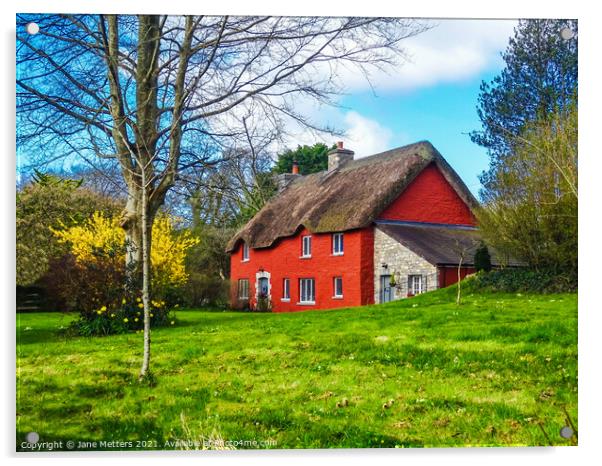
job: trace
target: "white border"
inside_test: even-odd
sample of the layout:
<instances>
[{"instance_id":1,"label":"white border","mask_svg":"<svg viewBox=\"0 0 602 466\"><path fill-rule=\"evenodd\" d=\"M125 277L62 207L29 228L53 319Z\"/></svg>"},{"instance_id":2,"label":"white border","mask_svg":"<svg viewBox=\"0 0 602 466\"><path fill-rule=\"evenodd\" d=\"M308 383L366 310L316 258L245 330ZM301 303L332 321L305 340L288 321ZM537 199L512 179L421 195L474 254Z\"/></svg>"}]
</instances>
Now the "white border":
<instances>
[{"instance_id":1,"label":"white border","mask_svg":"<svg viewBox=\"0 0 602 466\"><path fill-rule=\"evenodd\" d=\"M28 462L33 458L42 459L49 464L79 464L84 460L90 464L104 464L108 458L125 459L133 464L164 464L168 458L189 464L211 463L261 465L281 464L285 460L289 466L306 465L308 461L333 464L363 463L375 460L382 464L402 464L406 463L463 465L554 464L590 464L601 455L597 448L600 440L602 417L600 398L602 392L599 359L601 353L602 306L600 302L600 228L602 155L599 148L601 98L600 94L600 16L594 9L595 2L573 2L550 0L543 2L527 2L523 0L508 0L497 2L458 0L451 2L424 0L417 2L392 2L388 0L374 0L367 2L308 0L301 2L264 1L194 2L154 0L135 1L109 0L90 2L69 0L41 1L22 0L18 3L2 3L2 80L3 102L1 131L4 148L2 156L2 197L0 214L4 226L1 230L4 262L2 285L4 332L2 366L3 370L2 397L6 404L1 434L3 454L11 465L15 460L14 447L15 388L14 383L15 354L14 313L14 187L15 183L14 136L15 127L14 106L14 16L16 12L83 12L233 14L340 15L484 18L549 17L579 18L580 66L580 202L579 371L579 448L499 448L406 450L320 450L253 452L209 452L205 454L163 452L71 454L20 454Z\"/></svg>"}]
</instances>

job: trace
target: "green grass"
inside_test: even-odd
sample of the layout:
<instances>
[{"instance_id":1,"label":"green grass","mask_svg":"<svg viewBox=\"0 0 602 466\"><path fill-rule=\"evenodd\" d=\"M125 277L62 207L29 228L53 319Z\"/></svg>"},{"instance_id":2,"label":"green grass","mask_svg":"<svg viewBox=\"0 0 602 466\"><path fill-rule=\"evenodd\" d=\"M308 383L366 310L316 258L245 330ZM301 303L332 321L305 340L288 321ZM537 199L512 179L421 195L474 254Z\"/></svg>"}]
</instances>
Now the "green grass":
<instances>
[{"instance_id":1,"label":"green grass","mask_svg":"<svg viewBox=\"0 0 602 466\"><path fill-rule=\"evenodd\" d=\"M152 364L154 383L140 385L137 381L142 345L141 334L91 338L67 338L61 331L74 316L45 313L17 315L17 449L29 431L39 432L41 441L133 441L152 441L147 447L174 448L164 443L169 440L220 438L228 440L276 441L272 448L394 447L526 445L568 445L576 442L562 438L558 432L566 423L565 408L576 427L577 419L577 296L573 294L539 295L467 294L459 307L454 304L453 288L386 305L340 310L281 314L187 311L178 312L178 326L153 331Z\"/></svg>"}]
</instances>

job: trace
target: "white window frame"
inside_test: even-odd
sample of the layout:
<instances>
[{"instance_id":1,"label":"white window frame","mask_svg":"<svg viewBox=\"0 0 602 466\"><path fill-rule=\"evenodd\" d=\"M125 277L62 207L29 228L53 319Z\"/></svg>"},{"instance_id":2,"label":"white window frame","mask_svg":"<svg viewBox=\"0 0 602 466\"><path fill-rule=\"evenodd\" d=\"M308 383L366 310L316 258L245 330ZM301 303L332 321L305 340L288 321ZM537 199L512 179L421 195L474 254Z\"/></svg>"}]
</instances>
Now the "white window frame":
<instances>
[{"instance_id":1,"label":"white window frame","mask_svg":"<svg viewBox=\"0 0 602 466\"><path fill-rule=\"evenodd\" d=\"M284 278L283 281L283 295L281 300L284 301L290 301L290 279L288 278Z\"/></svg>"},{"instance_id":2,"label":"white window frame","mask_svg":"<svg viewBox=\"0 0 602 466\"><path fill-rule=\"evenodd\" d=\"M304 258L311 258L312 256L312 236L310 235L305 235L307 236L302 236L302 246L301 257Z\"/></svg>"},{"instance_id":3,"label":"white window frame","mask_svg":"<svg viewBox=\"0 0 602 466\"><path fill-rule=\"evenodd\" d=\"M249 288L250 282L249 284L249 279L245 279L241 278L242 279L238 279L238 299L243 300L248 300L249 298ZM241 286L243 282L246 282L246 297L242 295L242 292L245 288Z\"/></svg>"},{"instance_id":4,"label":"white window frame","mask_svg":"<svg viewBox=\"0 0 602 466\"><path fill-rule=\"evenodd\" d=\"M250 253L250 249L247 243L243 243L242 254L242 262L247 262L251 259L249 259Z\"/></svg>"},{"instance_id":5,"label":"white window frame","mask_svg":"<svg viewBox=\"0 0 602 466\"><path fill-rule=\"evenodd\" d=\"M408 276L408 290L412 295L416 295L420 294L424 292L424 280L422 275L417 274L413 274ZM416 286L417 284L418 282L418 286Z\"/></svg>"},{"instance_id":6,"label":"white window frame","mask_svg":"<svg viewBox=\"0 0 602 466\"><path fill-rule=\"evenodd\" d=\"M335 257L336 256L344 255L344 239L343 233L334 233L332 236L332 253Z\"/></svg>"},{"instance_id":7,"label":"white window frame","mask_svg":"<svg viewBox=\"0 0 602 466\"><path fill-rule=\"evenodd\" d=\"M311 278L299 278L299 304L304 304L311 305L315 304L315 279Z\"/></svg>"},{"instance_id":8,"label":"white window frame","mask_svg":"<svg viewBox=\"0 0 602 466\"><path fill-rule=\"evenodd\" d=\"M333 298L334 298L338 299L343 298L343 278L342 276L338 276L333 278ZM340 293L338 293L337 286L337 282L341 283L340 284Z\"/></svg>"}]
</instances>

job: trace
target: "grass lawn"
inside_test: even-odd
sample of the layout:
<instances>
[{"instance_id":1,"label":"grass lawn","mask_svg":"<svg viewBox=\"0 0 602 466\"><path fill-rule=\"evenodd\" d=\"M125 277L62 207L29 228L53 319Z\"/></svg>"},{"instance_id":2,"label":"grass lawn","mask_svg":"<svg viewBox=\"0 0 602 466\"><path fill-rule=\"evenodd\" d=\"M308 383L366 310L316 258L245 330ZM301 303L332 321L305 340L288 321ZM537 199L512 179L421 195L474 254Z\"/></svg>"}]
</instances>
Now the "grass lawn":
<instances>
[{"instance_id":1,"label":"grass lawn","mask_svg":"<svg viewBox=\"0 0 602 466\"><path fill-rule=\"evenodd\" d=\"M40 441L133 441L132 447L171 449L167 441L218 438L233 441L269 441L269 445L238 444L238 448L289 448L556 445L575 444L558 434L566 422L565 408L577 427L577 296L573 294L543 295L466 294L462 306L454 305L454 288L384 305L329 311L277 314L196 311L178 311L176 326L153 331L152 367L155 377L154 385L139 385L137 380L142 348L142 334L67 339L61 330L74 316L45 313L17 315L17 449L31 430L40 434ZM114 445L89 447L110 450Z\"/></svg>"}]
</instances>

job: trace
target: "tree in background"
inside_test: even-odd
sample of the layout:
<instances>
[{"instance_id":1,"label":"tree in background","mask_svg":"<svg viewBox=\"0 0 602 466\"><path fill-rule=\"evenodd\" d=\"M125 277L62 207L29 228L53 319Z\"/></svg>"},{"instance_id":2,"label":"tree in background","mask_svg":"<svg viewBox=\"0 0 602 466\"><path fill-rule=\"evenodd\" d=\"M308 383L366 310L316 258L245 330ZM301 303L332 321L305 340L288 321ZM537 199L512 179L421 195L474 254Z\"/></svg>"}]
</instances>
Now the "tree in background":
<instances>
[{"instance_id":1,"label":"tree in background","mask_svg":"<svg viewBox=\"0 0 602 466\"><path fill-rule=\"evenodd\" d=\"M16 259L17 285L26 286L33 284L49 272L49 265L53 260L58 259L67 252L66 248L58 242L57 238L51 233L50 229L74 225L91 217L95 211L100 211L107 215L117 214L122 206L117 201L103 196L84 187L82 180L65 179L55 175L36 172L31 182L18 191L16 197Z\"/></svg>"},{"instance_id":2,"label":"tree in background","mask_svg":"<svg viewBox=\"0 0 602 466\"><path fill-rule=\"evenodd\" d=\"M536 269L547 269L576 278L577 268L577 214L578 210L577 157L578 130L577 125L577 106L574 102L565 108L526 125L521 134L512 139L511 152L497 164L489 185L486 201L477 212L480 227L486 241L498 251L523 260Z\"/></svg>"},{"instance_id":3,"label":"tree in background","mask_svg":"<svg viewBox=\"0 0 602 466\"><path fill-rule=\"evenodd\" d=\"M329 148L326 144L318 142L312 146L305 145L299 146L294 150L288 150L278 156L278 159L275 165L274 171L279 174L286 173L291 173L293 160L297 162L299 166L299 170L300 174L305 175L325 170L328 168L328 151L337 147L335 145Z\"/></svg>"},{"instance_id":4,"label":"tree in background","mask_svg":"<svg viewBox=\"0 0 602 466\"><path fill-rule=\"evenodd\" d=\"M516 137L521 135L530 122L545 117L556 110L563 111L568 107L577 90L578 62L577 20L528 19L520 21L506 50L502 56L505 62L505 69L489 83L482 82L477 109L478 115L482 123L482 130L471 132L471 140L487 149L490 157L490 169L481 175L481 181L484 187L480 195L486 200L491 192L495 192L496 176L500 173L499 166L513 150ZM566 40L561 37L561 31L565 28L570 28L574 34L574 38Z\"/></svg>"}]
</instances>

